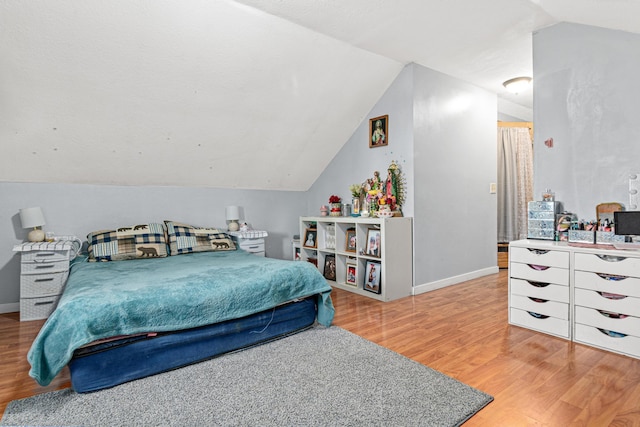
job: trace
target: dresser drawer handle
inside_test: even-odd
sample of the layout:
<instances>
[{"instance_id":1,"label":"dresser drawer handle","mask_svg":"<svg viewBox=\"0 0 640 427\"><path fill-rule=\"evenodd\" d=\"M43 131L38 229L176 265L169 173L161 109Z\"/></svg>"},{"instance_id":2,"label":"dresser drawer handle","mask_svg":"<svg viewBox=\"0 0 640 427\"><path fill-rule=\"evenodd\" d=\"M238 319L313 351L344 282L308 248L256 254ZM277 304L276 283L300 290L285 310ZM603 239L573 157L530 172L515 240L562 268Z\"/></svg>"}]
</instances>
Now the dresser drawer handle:
<instances>
[{"instance_id":1,"label":"dresser drawer handle","mask_svg":"<svg viewBox=\"0 0 640 427\"><path fill-rule=\"evenodd\" d=\"M619 262L624 260L628 258L625 257L617 256L598 254L595 255L604 261L609 262Z\"/></svg>"},{"instance_id":2,"label":"dresser drawer handle","mask_svg":"<svg viewBox=\"0 0 640 427\"><path fill-rule=\"evenodd\" d=\"M34 268L39 269L47 269L55 267L55 264L41 264L43 265L38 265Z\"/></svg>"},{"instance_id":3,"label":"dresser drawer handle","mask_svg":"<svg viewBox=\"0 0 640 427\"><path fill-rule=\"evenodd\" d=\"M527 282L531 285L535 287L542 288L546 287L550 285L550 283L548 283L532 281L527 280Z\"/></svg>"},{"instance_id":4,"label":"dresser drawer handle","mask_svg":"<svg viewBox=\"0 0 640 427\"><path fill-rule=\"evenodd\" d=\"M626 334L621 333L613 331L600 328L597 328L600 332L610 337L617 338L623 338L627 336Z\"/></svg>"},{"instance_id":5,"label":"dresser drawer handle","mask_svg":"<svg viewBox=\"0 0 640 427\"><path fill-rule=\"evenodd\" d=\"M603 316L608 318L615 319L623 319L628 317L628 315L601 310L598 309L597 311Z\"/></svg>"},{"instance_id":6,"label":"dresser drawer handle","mask_svg":"<svg viewBox=\"0 0 640 427\"><path fill-rule=\"evenodd\" d=\"M541 255L545 254L549 252L549 250L535 249L531 248L527 248L530 252L535 254L537 255Z\"/></svg>"},{"instance_id":7,"label":"dresser drawer handle","mask_svg":"<svg viewBox=\"0 0 640 427\"><path fill-rule=\"evenodd\" d=\"M53 278L41 278L39 279L35 279L35 282L45 282L52 281L55 279Z\"/></svg>"},{"instance_id":8,"label":"dresser drawer handle","mask_svg":"<svg viewBox=\"0 0 640 427\"><path fill-rule=\"evenodd\" d=\"M531 316L535 318L542 319L546 319L550 317L548 315L544 315L537 313L529 311L526 312Z\"/></svg>"},{"instance_id":9,"label":"dresser drawer handle","mask_svg":"<svg viewBox=\"0 0 640 427\"><path fill-rule=\"evenodd\" d=\"M605 292L599 291L597 291L598 294L604 298L611 300L619 300L627 298L627 296L618 294Z\"/></svg>"},{"instance_id":10,"label":"dresser drawer handle","mask_svg":"<svg viewBox=\"0 0 640 427\"><path fill-rule=\"evenodd\" d=\"M57 254L54 252L41 252L37 254L36 253L36 257L47 257L54 256Z\"/></svg>"},{"instance_id":11,"label":"dresser drawer handle","mask_svg":"<svg viewBox=\"0 0 640 427\"><path fill-rule=\"evenodd\" d=\"M620 281L625 279L629 277L626 276L609 274L601 273L596 273L599 277L605 280L610 281Z\"/></svg>"},{"instance_id":12,"label":"dresser drawer handle","mask_svg":"<svg viewBox=\"0 0 640 427\"><path fill-rule=\"evenodd\" d=\"M35 302L34 306L35 305L37 306L42 305L48 305L53 304L53 301L44 301L42 302Z\"/></svg>"},{"instance_id":13,"label":"dresser drawer handle","mask_svg":"<svg viewBox=\"0 0 640 427\"><path fill-rule=\"evenodd\" d=\"M530 268L539 271L544 271L550 268L549 266L545 266L532 264L527 264Z\"/></svg>"},{"instance_id":14,"label":"dresser drawer handle","mask_svg":"<svg viewBox=\"0 0 640 427\"><path fill-rule=\"evenodd\" d=\"M527 297L532 301L538 303L545 303L549 301L547 300L535 297Z\"/></svg>"}]
</instances>

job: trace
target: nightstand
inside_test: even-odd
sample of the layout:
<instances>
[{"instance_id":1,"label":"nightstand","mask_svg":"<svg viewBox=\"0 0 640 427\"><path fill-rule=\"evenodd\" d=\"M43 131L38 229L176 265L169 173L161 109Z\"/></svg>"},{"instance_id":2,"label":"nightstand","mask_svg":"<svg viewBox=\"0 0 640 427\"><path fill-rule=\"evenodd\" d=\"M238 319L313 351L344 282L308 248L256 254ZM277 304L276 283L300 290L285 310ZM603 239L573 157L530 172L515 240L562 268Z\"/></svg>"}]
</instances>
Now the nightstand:
<instances>
[{"instance_id":1,"label":"nightstand","mask_svg":"<svg viewBox=\"0 0 640 427\"><path fill-rule=\"evenodd\" d=\"M21 252L20 301L20 321L45 319L54 311L68 277L70 259L74 248L72 243L68 241L53 242L25 243L14 246L13 250Z\"/></svg>"},{"instance_id":2,"label":"nightstand","mask_svg":"<svg viewBox=\"0 0 640 427\"><path fill-rule=\"evenodd\" d=\"M265 257L265 238L269 234L265 231L250 230L252 231L241 232L241 231L228 233L232 238L239 248L255 255Z\"/></svg>"}]
</instances>

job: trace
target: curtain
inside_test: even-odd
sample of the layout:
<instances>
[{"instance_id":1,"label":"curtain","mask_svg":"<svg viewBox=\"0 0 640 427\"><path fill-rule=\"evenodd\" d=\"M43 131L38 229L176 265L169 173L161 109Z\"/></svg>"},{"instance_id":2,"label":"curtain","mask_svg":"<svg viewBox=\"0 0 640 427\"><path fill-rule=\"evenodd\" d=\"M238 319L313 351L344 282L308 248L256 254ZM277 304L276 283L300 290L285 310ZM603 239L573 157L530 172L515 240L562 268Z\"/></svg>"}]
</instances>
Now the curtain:
<instances>
[{"instance_id":1,"label":"curtain","mask_svg":"<svg viewBox=\"0 0 640 427\"><path fill-rule=\"evenodd\" d=\"M533 151L531 138L528 127L498 127L498 187L497 191L498 199L498 242L509 242L527 237L527 202L533 200Z\"/></svg>"}]
</instances>

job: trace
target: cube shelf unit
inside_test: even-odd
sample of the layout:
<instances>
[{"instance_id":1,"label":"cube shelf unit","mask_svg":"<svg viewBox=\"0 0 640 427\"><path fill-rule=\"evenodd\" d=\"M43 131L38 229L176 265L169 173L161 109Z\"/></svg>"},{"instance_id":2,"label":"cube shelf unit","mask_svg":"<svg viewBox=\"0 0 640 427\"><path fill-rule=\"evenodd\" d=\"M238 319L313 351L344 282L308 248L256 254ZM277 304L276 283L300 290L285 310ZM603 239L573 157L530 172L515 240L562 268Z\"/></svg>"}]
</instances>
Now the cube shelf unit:
<instances>
[{"instance_id":1,"label":"cube shelf unit","mask_svg":"<svg viewBox=\"0 0 640 427\"><path fill-rule=\"evenodd\" d=\"M413 284L413 265L412 218L404 217L380 218L346 217L304 217L300 217L301 261L311 261L315 259L319 272L324 273L326 255L335 255L336 280L328 280L331 286L382 301L388 301L411 295ZM380 293L377 294L364 289L367 261L374 261L380 263ZM366 241L370 229L380 230L380 257L366 254ZM316 226L316 248L305 247L306 230ZM347 263L355 263L357 270L357 277L354 285L347 283ZM347 231L351 229L355 230L356 240L355 252L347 252Z\"/></svg>"}]
</instances>

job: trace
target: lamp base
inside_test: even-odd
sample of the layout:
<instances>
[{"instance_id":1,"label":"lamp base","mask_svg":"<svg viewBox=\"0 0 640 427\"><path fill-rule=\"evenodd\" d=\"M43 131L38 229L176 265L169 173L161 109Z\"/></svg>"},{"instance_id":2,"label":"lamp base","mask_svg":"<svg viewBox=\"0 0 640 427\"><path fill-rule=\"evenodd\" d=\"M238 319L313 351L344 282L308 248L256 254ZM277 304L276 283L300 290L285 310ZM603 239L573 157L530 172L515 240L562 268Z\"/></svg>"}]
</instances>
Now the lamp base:
<instances>
[{"instance_id":1,"label":"lamp base","mask_svg":"<svg viewBox=\"0 0 640 427\"><path fill-rule=\"evenodd\" d=\"M228 225L228 231L237 231L239 230L239 226L238 222L234 220L235 221L231 221Z\"/></svg>"},{"instance_id":2,"label":"lamp base","mask_svg":"<svg viewBox=\"0 0 640 427\"><path fill-rule=\"evenodd\" d=\"M37 229L37 228L29 232L27 237L30 242L40 242L44 241L45 237L45 232L41 229Z\"/></svg>"}]
</instances>

